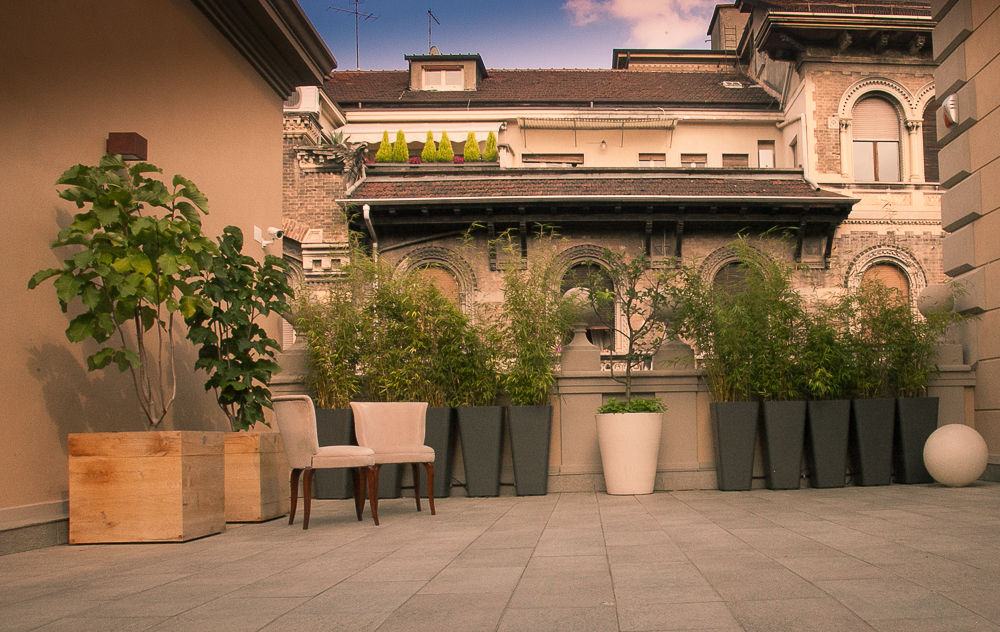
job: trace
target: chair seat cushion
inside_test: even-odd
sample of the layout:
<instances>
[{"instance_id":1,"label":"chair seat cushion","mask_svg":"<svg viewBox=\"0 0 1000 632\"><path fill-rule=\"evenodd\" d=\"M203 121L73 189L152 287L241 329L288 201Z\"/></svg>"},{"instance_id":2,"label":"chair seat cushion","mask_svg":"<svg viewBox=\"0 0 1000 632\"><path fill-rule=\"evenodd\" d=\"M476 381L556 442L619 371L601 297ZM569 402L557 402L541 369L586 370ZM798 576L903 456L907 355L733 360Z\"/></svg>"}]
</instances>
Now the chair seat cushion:
<instances>
[{"instance_id":1,"label":"chair seat cushion","mask_svg":"<svg viewBox=\"0 0 1000 632\"><path fill-rule=\"evenodd\" d=\"M412 463L433 462L435 458L435 453L433 448L425 445L397 445L390 448L379 450L375 452L375 462L380 464L393 463Z\"/></svg>"},{"instance_id":2,"label":"chair seat cushion","mask_svg":"<svg viewBox=\"0 0 1000 632\"><path fill-rule=\"evenodd\" d=\"M320 446L318 451L312 458L312 468L336 468L368 466L375 463L373 450L365 447L346 445L337 445L333 446Z\"/></svg>"}]
</instances>

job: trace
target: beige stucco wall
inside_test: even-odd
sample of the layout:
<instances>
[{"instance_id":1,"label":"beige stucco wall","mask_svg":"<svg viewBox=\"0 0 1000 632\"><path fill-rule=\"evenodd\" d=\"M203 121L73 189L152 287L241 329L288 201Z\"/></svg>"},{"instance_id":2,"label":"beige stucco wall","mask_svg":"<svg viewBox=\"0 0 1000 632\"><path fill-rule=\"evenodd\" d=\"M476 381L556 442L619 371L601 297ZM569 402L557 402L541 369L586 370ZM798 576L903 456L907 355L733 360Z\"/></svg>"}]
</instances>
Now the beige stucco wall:
<instances>
[{"instance_id":1,"label":"beige stucco wall","mask_svg":"<svg viewBox=\"0 0 1000 632\"><path fill-rule=\"evenodd\" d=\"M0 525L29 516L57 517L67 495L66 439L69 432L144 429L128 375L112 370L89 374L84 359L95 347L68 343L63 333L69 317L60 313L51 283L32 292L25 287L32 272L60 262L48 246L60 227L66 224L74 207L57 199L55 181L64 169L77 162L94 163L102 156L108 131L136 131L149 140L149 161L162 167L168 178L178 172L193 180L209 196L212 212L205 222L206 234L217 235L225 224L237 224L248 238L247 252L260 257L262 249L252 241L253 226L281 225L281 100L194 6L185 0L75 2L67 1L9 3L0 31L0 145L4 150L0 163L6 240L0 254L3 269L0 326L5 336L2 389L4 439L0 448ZM166 428L225 429L225 419L203 387L203 378L191 376L192 351L186 348L179 355L180 390Z\"/></svg>"}]
</instances>

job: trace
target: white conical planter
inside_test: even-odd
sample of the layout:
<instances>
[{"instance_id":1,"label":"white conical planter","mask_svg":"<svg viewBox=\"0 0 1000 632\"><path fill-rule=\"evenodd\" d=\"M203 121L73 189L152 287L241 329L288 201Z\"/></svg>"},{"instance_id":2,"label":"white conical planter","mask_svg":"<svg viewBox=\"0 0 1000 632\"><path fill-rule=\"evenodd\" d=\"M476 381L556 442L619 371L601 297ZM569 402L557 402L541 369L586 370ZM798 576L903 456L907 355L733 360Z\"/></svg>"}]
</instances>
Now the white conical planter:
<instances>
[{"instance_id":1,"label":"white conical planter","mask_svg":"<svg viewBox=\"0 0 1000 632\"><path fill-rule=\"evenodd\" d=\"M662 426L662 413L652 413L620 413L596 415L599 445L607 492L614 495L651 494L654 487Z\"/></svg>"}]
</instances>

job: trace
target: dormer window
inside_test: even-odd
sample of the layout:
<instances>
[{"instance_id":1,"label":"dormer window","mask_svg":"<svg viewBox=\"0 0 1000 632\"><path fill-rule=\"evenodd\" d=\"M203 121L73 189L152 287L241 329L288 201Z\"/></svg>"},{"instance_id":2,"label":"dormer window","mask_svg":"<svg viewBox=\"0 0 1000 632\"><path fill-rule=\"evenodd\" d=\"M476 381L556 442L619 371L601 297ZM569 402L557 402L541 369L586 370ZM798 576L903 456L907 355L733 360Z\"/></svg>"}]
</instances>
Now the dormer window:
<instances>
[{"instance_id":1,"label":"dormer window","mask_svg":"<svg viewBox=\"0 0 1000 632\"><path fill-rule=\"evenodd\" d=\"M422 84L424 90L464 90L463 74L464 75L463 67L459 65L451 66L423 66Z\"/></svg>"}]
</instances>

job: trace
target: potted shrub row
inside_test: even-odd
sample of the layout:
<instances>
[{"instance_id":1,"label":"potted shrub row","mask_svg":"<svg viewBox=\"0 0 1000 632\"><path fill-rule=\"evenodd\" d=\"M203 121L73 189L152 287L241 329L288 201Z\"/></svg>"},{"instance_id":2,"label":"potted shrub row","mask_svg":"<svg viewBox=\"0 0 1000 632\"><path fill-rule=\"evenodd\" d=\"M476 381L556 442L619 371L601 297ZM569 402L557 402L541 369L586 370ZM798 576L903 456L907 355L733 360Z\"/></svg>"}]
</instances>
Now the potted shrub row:
<instances>
[{"instance_id":1,"label":"potted shrub row","mask_svg":"<svg viewBox=\"0 0 1000 632\"><path fill-rule=\"evenodd\" d=\"M423 148L419 155L410 156L409 148L402 130L397 131L394 142L390 142L388 132L386 129L374 157L374 163L407 163L411 164L434 163L453 163L460 164L474 162L497 162L498 158L497 140L494 132L490 131L483 150L481 151L473 133L468 132L461 155L455 154L454 145L448 137L447 132L443 130L439 141L435 142L433 132L428 131Z\"/></svg>"}]
</instances>

